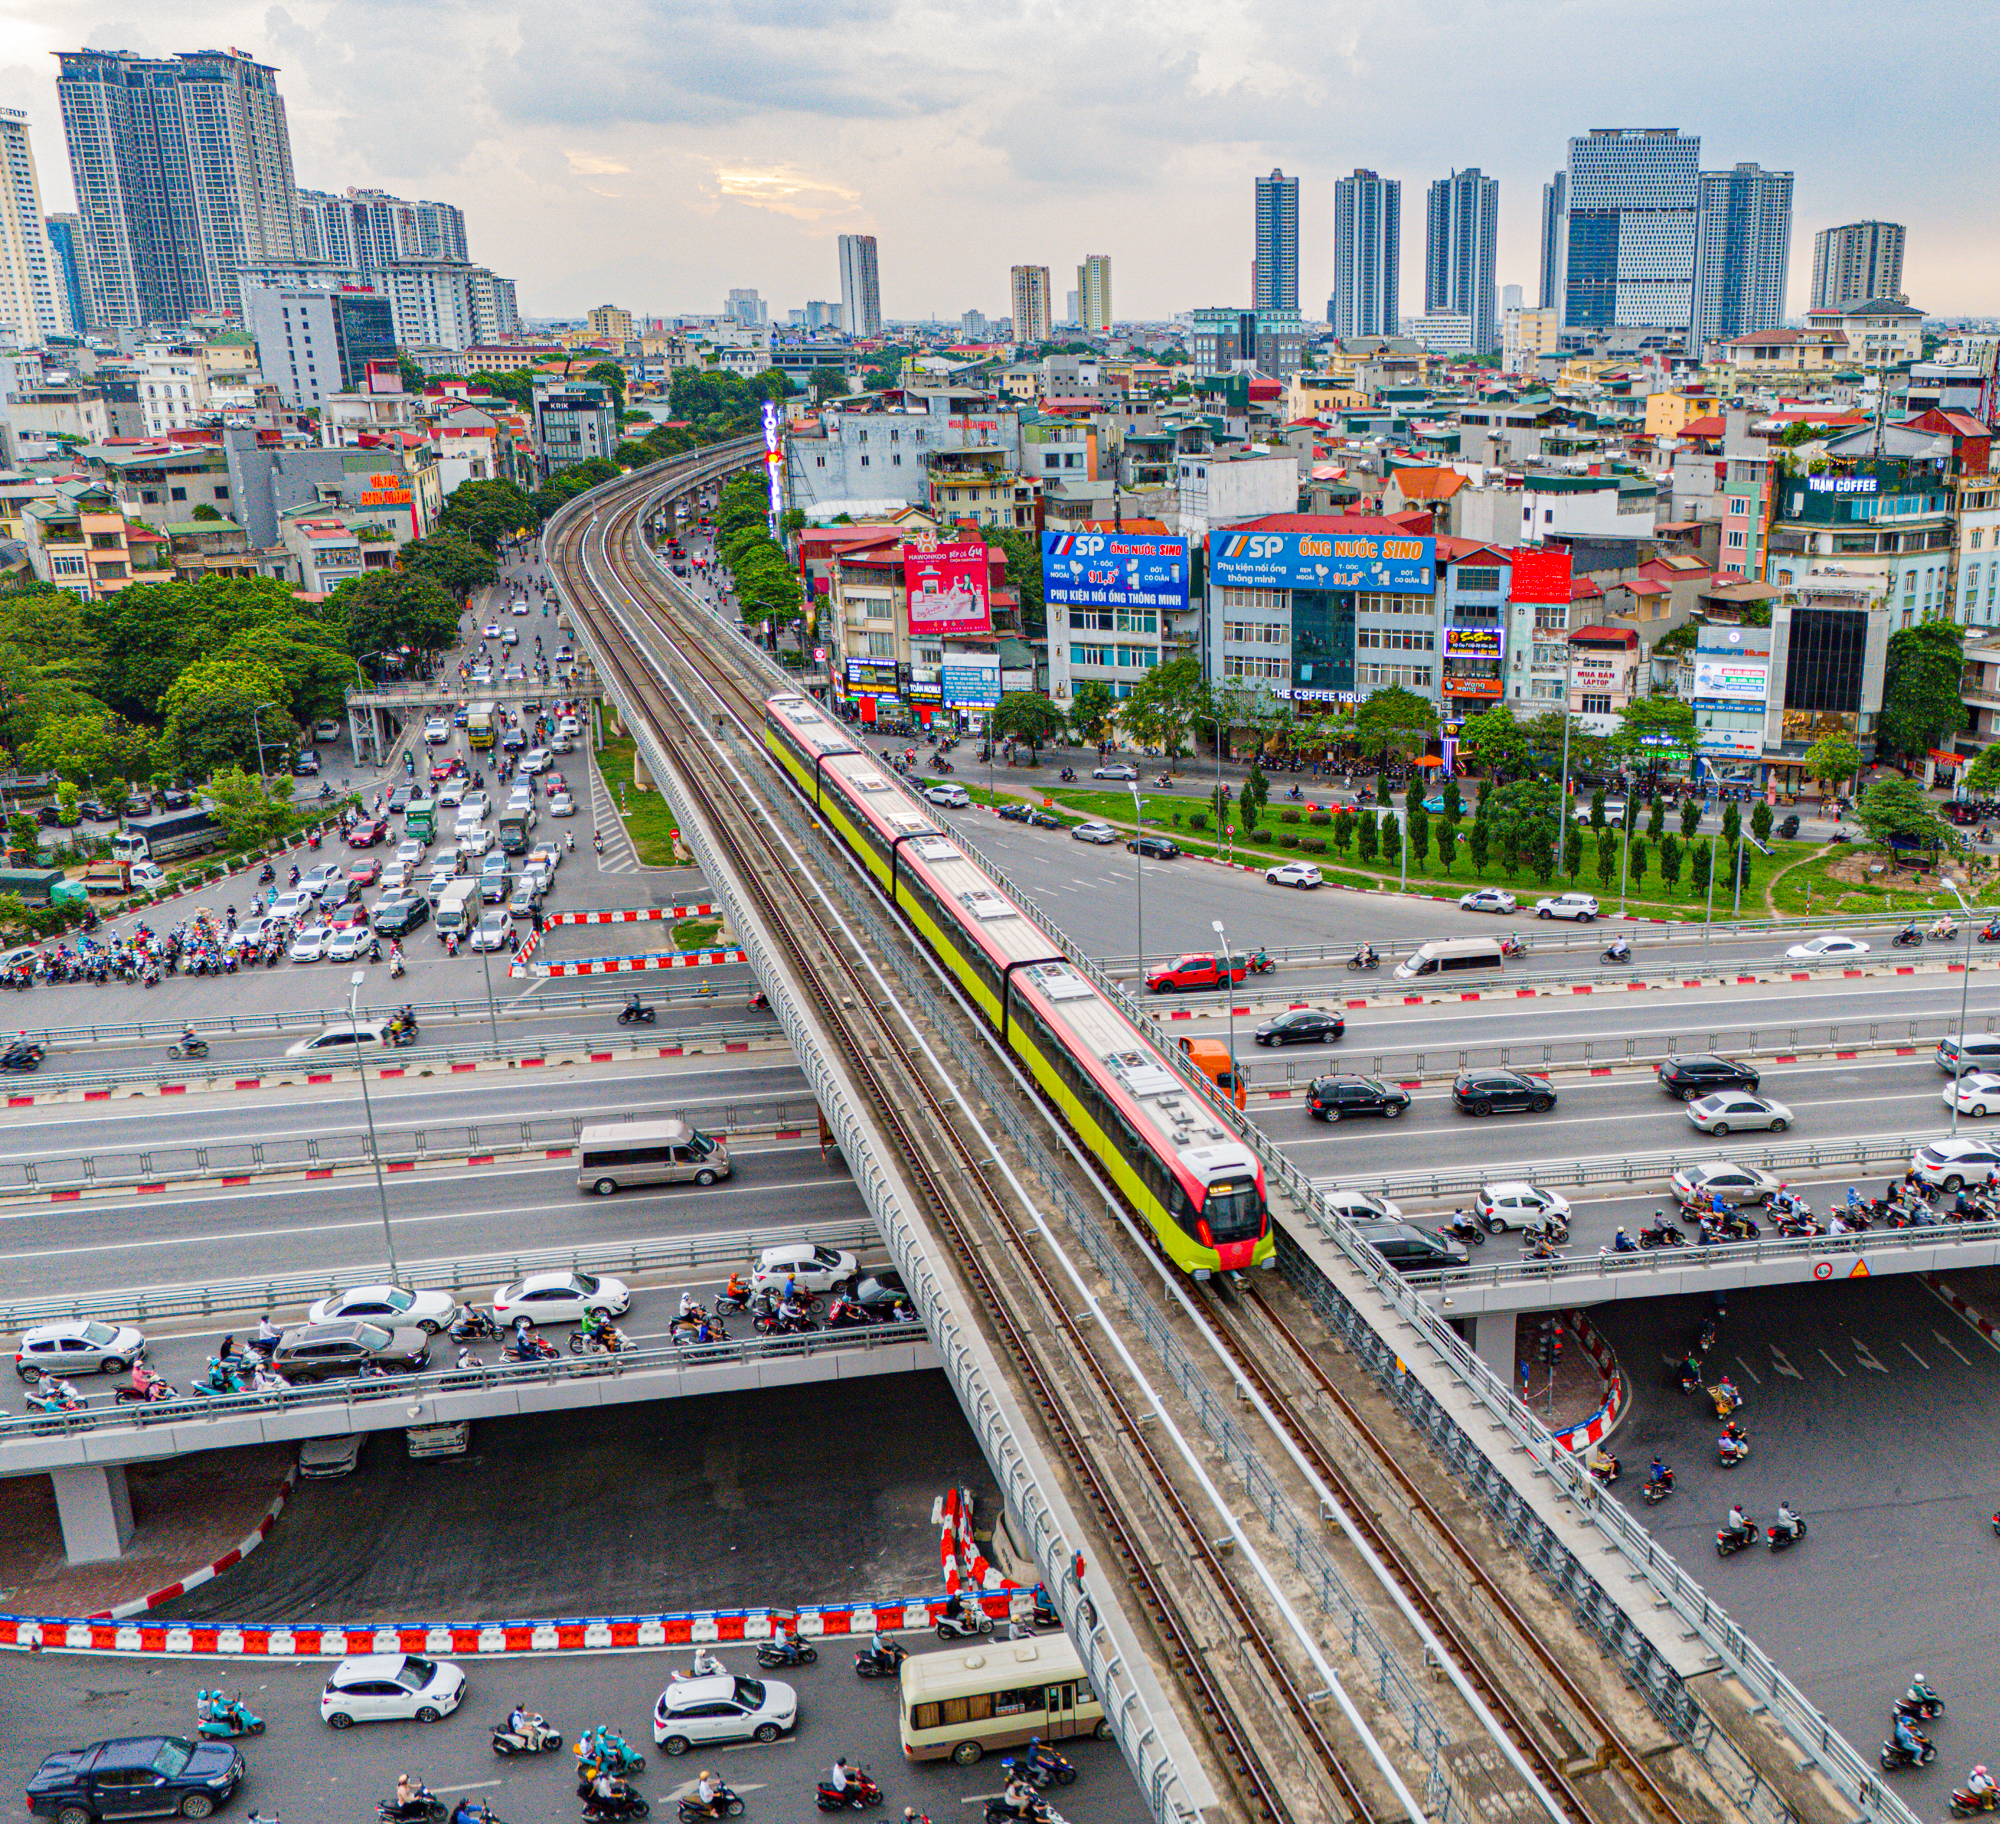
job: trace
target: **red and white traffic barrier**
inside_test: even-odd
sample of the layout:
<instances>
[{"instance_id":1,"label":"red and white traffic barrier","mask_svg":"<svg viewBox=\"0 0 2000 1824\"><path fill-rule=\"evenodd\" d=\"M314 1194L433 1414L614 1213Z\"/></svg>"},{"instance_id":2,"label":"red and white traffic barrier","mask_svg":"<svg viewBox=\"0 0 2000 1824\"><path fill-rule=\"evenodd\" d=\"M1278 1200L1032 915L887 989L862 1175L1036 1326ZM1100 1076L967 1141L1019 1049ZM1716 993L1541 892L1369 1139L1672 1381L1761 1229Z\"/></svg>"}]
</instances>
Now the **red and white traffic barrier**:
<instances>
[{"instance_id":1,"label":"red and white traffic barrier","mask_svg":"<svg viewBox=\"0 0 2000 1824\"><path fill-rule=\"evenodd\" d=\"M145 1612L175 1599L231 1568L259 1546L268 1535L284 1507L295 1484L297 1473L295 1465L288 1473L280 1490L254 1529L237 1546L203 1569L193 1572L174 1584L144 1596L115 1606L91 1620L115 1620Z\"/></svg>"},{"instance_id":2,"label":"red and white traffic barrier","mask_svg":"<svg viewBox=\"0 0 2000 1824\"><path fill-rule=\"evenodd\" d=\"M1626 1396L1624 1377L1614 1352L1579 1308L1565 1311L1564 1320L1581 1348L1604 1377L1604 1398L1597 1411L1584 1421L1553 1434L1559 1446L1574 1453L1588 1451L1612 1431L1622 1414Z\"/></svg>"}]
</instances>

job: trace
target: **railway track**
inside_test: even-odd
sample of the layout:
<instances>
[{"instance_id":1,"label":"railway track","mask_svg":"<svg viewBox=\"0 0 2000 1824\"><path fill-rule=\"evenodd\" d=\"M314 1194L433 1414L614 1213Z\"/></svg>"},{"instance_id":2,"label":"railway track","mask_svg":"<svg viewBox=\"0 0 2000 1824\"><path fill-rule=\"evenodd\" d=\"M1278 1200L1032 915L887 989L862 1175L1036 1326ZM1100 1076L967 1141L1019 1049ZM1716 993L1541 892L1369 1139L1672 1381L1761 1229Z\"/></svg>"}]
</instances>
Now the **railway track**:
<instances>
[{"instance_id":1,"label":"railway track","mask_svg":"<svg viewBox=\"0 0 2000 1824\"><path fill-rule=\"evenodd\" d=\"M1102 1312L1081 1323L1042 1256L1041 1241L962 1134L942 1094L877 1005L875 985L841 933L789 877L796 864L765 817L727 814L741 787L706 741L689 736L687 711L656 661L614 610L590 622L600 659L626 703L647 716L687 788L706 804L731 861L910 1171L935 1231L946 1240L992 1334L1032 1389L1044 1423L1143 1603L1199 1723L1249 1814L1289 1823L1327 1816L1369 1820L1380 1814L1323 1722L1291 1651L1218 1546L1132 1401L1128 1377L1098 1331ZM1573 1729L1595 1737L1595 1768L1612 1768L1635 1802L1610 1813L1688 1824L1674 1795L1547 1647L1277 1310L1255 1291L1235 1314L1195 1292L1191 1302L1293 1450L1340 1499L1407 1602L1428 1624L1515 1753L1531 1766L1566 1824L1604 1824L1604 1795L1593 1810L1550 1727L1458 1616L1430 1590L1421 1566L1381 1523L1266 1365L1273 1350L1331 1406L1407 1507L1504 1624ZM644 624L643 639L707 694L700 710L735 721L751 744L759 743L766 681L704 612L683 606L644 550L638 528L652 500L741 460L725 453L677 466L678 479L640 479L552 538L551 558L581 603L600 591L591 555L614 575ZM1242 1649L1234 1680L1137 1515L1127 1482L1134 1470ZM1308 1789L1274 1746L1241 1721L1243 1661L1253 1667L1264 1711L1274 1709L1319 1778ZM1106 1462L1107 1431L1121 1460Z\"/></svg>"}]
</instances>

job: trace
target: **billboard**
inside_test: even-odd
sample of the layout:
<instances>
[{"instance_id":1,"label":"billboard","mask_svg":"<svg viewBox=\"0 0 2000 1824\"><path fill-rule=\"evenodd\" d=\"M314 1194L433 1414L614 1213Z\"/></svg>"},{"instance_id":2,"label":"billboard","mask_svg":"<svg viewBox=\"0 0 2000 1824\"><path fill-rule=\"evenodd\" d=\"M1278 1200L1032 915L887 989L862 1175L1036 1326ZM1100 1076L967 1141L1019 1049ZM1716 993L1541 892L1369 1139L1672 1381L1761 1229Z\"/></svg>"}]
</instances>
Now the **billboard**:
<instances>
[{"instance_id":1,"label":"billboard","mask_svg":"<svg viewBox=\"0 0 2000 1824\"><path fill-rule=\"evenodd\" d=\"M1224 531L1209 534L1209 576L1212 583L1232 587L1269 587L1298 590L1431 594L1435 592L1435 539L1398 534Z\"/></svg>"},{"instance_id":2,"label":"billboard","mask_svg":"<svg viewBox=\"0 0 2000 1824\"><path fill-rule=\"evenodd\" d=\"M1189 546L1185 539L1143 534L1043 532L1042 547L1044 592L1047 603L1088 607L1137 608L1173 612L1188 608L1190 564Z\"/></svg>"},{"instance_id":3,"label":"billboard","mask_svg":"<svg viewBox=\"0 0 2000 1824\"><path fill-rule=\"evenodd\" d=\"M1501 697L1503 690L1502 680L1495 678L1467 678L1447 676L1441 680L1440 689L1446 696L1486 698L1497 700Z\"/></svg>"},{"instance_id":4,"label":"billboard","mask_svg":"<svg viewBox=\"0 0 2000 1824\"><path fill-rule=\"evenodd\" d=\"M996 707L1001 698L1001 676L997 655L991 662L945 663L940 668L943 701L948 707Z\"/></svg>"},{"instance_id":5,"label":"billboard","mask_svg":"<svg viewBox=\"0 0 2000 1824\"><path fill-rule=\"evenodd\" d=\"M849 689L858 693L873 695L896 695L898 688L898 667L894 660L875 661L851 658L847 662L847 681Z\"/></svg>"},{"instance_id":6,"label":"billboard","mask_svg":"<svg viewBox=\"0 0 2000 1824\"><path fill-rule=\"evenodd\" d=\"M1706 728L1699 731L1698 750L1704 756L1733 755L1747 757L1761 756L1763 749L1763 735L1761 726L1746 730Z\"/></svg>"},{"instance_id":7,"label":"billboard","mask_svg":"<svg viewBox=\"0 0 2000 1824\"><path fill-rule=\"evenodd\" d=\"M1497 627L1471 627L1449 626L1444 630L1444 656L1498 661L1504 658L1504 632Z\"/></svg>"},{"instance_id":8,"label":"billboard","mask_svg":"<svg viewBox=\"0 0 2000 1824\"><path fill-rule=\"evenodd\" d=\"M1763 704L1767 700L1770 668L1766 659L1731 655L1698 655L1695 660L1692 697L1698 702L1705 701Z\"/></svg>"},{"instance_id":9,"label":"billboard","mask_svg":"<svg viewBox=\"0 0 2000 1824\"><path fill-rule=\"evenodd\" d=\"M909 608L909 629L912 635L943 636L990 633L991 619L988 592L989 561L985 545L978 542L941 543L928 538L901 546Z\"/></svg>"},{"instance_id":10,"label":"billboard","mask_svg":"<svg viewBox=\"0 0 2000 1824\"><path fill-rule=\"evenodd\" d=\"M1515 553L1510 570L1509 599L1514 602L1537 604L1568 604L1572 598L1572 575L1571 554L1565 549L1536 551L1523 550Z\"/></svg>"}]
</instances>

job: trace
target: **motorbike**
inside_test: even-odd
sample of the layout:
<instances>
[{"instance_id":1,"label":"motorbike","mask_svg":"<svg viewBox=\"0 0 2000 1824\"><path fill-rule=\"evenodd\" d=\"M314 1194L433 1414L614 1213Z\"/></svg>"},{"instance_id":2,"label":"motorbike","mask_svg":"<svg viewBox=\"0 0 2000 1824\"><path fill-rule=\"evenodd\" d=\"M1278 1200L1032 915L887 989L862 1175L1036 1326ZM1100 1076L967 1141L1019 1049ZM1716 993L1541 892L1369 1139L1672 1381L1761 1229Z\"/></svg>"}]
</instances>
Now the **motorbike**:
<instances>
[{"instance_id":1,"label":"motorbike","mask_svg":"<svg viewBox=\"0 0 2000 1824\"><path fill-rule=\"evenodd\" d=\"M1885 1771L1894 1771L1916 1765L1928 1765L1936 1756L1936 1745L1920 1733L1912 1731L1918 1744L1915 1754L1901 1746L1892 1738L1881 1745L1880 1763Z\"/></svg>"},{"instance_id":2,"label":"motorbike","mask_svg":"<svg viewBox=\"0 0 2000 1824\"><path fill-rule=\"evenodd\" d=\"M525 1717L523 1731L517 1734L509 1726L511 1718L492 1725L491 1744L495 1754L504 1757L525 1753L553 1752L565 1745L562 1730L547 1724L539 1715Z\"/></svg>"},{"instance_id":3,"label":"motorbike","mask_svg":"<svg viewBox=\"0 0 2000 1824\"><path fill-rule=\"evenodd\" d=\"M1059 778L1062 783L1074 783L1076 778L1075 769L1066 766L1060 770Z\"/></svg>"},{"instance_id":4,"label":"motorbike","mask_svg":"<svg viewBox=\"0 0 2000 1824\"><path fill-rule=\"evenodd\" d=\"M266 1726L264 1720L249 1712L239 1697L226 1698L218 1691L197 1693L198 1734L208 1739L230 1739L263 1733Z\"/></svg>"},{"instance_id":5,"label":"motorbike","mask_svg":"<svg viewBox=\"0 0 2000 1824\"><path fill-rule=\"evenodd\" d=\"M1912 1721L1930 1721L1942 1716L1946 1710L1944 1700L1934 1694L1919 1698L1907 1693L1895 1701L1893 1712Z\"/></svg>"},{"instance_id":6,"label":"motorbike","mask_svg":"<svg viewBox=\"0 0 2000 1824\"><path fill-rule=\"evenodd\" d=\"M1604 964L1623 964L1633 962L1633 953L1628 945L1622 949L1615 945L1606 947L1600 954L1600 962Z\"/></svg>"},{"instance_id":7,"label":"motorbike","mask_svg":"<svg viewBox=\"0 0 2000 1824\"><path fill-rule=\"evenodd\" d=\"M760 1643L757 1652L759 1667L770 1669L814 1664L818 1657L816 1648L793 1639L787 1639L783 1644L771 1639Z\"/></svg>"},{"instance_id":8,"label":"motorbike","mask_svg":"<svg viewBox=\"0 0 2000 1824\"><path fill-rule=\"evenodd\" d=\"M259 884L270 884L274 882L276 877L275 868L267 862L261 867L257 877Z\"/></svg>"},{"instance_id":9,"label":"motorbike","mask_svg":"<svg viewBox=\"0 0 2000 1824\"><path fill-rule=\"evenodd\" d=\"M1619 1479L1620 1468L1617 1458L1599 1451L1585 1464L1589 1474L1602 1486L1611 1486Z\"/></svg>"},{"instance_id":10,"label":"motorbike","mask_svg":"<svg viewBox=\"0 0 2000 1824\"><path fill-rule=\"evenodd\" d=\"M1717 1418L1728 1419L1738 1410L1743 1402L1742 1395L1732 1387L1717 1383L1706 1386L1707 1396L1713 1401Z\"/></svg>"},{"instance_id":11,"label":"motorbike","mask_svg":"<svg viewBox=\"0 0 2000 1824\"><path fill-rule=\"evenodd\" d=\"M1649 1250L1662 1247L1683 1247L1689 1245L1687 1237L1677 1226L1667 1221L1663 1215L1657 1215L1652 1225L1639 1231L1636 1239L1641 1250Z\"/></svg>"},{"instance_id":12,"label":"motorbike","mask_svg":"<svg viewBox=\"0 0 2000 1824\"><path fill-rule=\"evenodd\" d=\"M173 1060L206 1058L209 1054L209 1045L205 1039L195 1037L181 1040L171 1044L168 1049L168 1057Z\"/></svg>"},{"instance_id":13,"label":"motorbike","mask_svg":"<svg viewBox=\"0 0 2000 1824\"><path fill-rule=\"evenodd\" d=\"M497 1338L503 1334L503 1330L490 1311L470 1304L463 1308L461 1316L451 1327L450 1335L454 1341L467 1342Z\"/></svg>"},{"instance_id":14,"label":"motorbike","mask_svg":"<svg viewBox=\"0 0 2000 1824\"><path fill-rule=\"evenodd\" d=\"M129 1383L120 1385L114 1389L114 1404L135 1403L154 1403L169 1400L177 1397L175 1389L165 1379L156 1376L142 1389Z\"/></svg>"},{"instance_id":15,"label":"motorbike","mask_svg":"<svg viewBox=\"0 0 2000 1824\"><path fill-rule=\"evenodd\" d=\"M726 1786L719 1786L713 1808L703 1806L691 1795L683 1797L679 1802L679 1824L701 1824L701 1821L724 1816L733 1817L741 1816L744 1810L743 1800Z\"/></svg>"},{"instance_id":16,"label":"motorbike","mask_svg":"<svg viewBox=\"0 0 2000 1824\"><path fill-rule=\"evenodd\" d=\"M567 1338L567 1349L571 1355L580 1357L594 1350L613 1355L629 1351L634 1347L615 1327L607 1325L573 1333ZM678 1329L672 1335L676 1344L687 1339Z\"/></svg>"},{"instance_id":17,"label":"motorbike","mask_svg":"<svg viewBox=\"0 0 2000 1824\"><path fill-rule=\"evenodd\" d=\"M403 957L399 954L391 958L389 973L392 979L400 979L406 972L406 967Z\"/></svg>"},{"instance_id":18,"label":"motorbike","mask_svg":"<svg viewBox=\"0 0 2000 1824\"><path fill-rule=\"evenodd\" d=\"M870 1327L883 1320L878 1314L847 1299L836 1297L828 1310L824 1326L827 1330Z\"/></svg>"},{"instance_id":19,"label":"motorbike","mask_svg":"<svg viewBox=\"0 0 2000 1824\"><path fill-rule=\"evenodd\" d=\"M1719 1225L1726 1238L1733 1240L1755 1240L1760 1234L1759 1225L1740 1211L1730 1211L1720 1217Z\"/></svg>"},{"instance_id":20,"label":"motorbike","mask_svg":"<svg viewBox=\"0 0 2000 1824\"><path fill-rule=\"evenodd\" d=\"M936 1626L938 1637L942 1640L968 1639L991 1633L994 1625L992 1618L979 1609L973 1608L955 1616L948 1612L941 1613Z\"/></svg>"},{"instance_id":21,"label":"motorbike","mask_svg":"<svg viewBox=\"0 0 2000 1824\"><path fill-rule=\"evenodd\" d=\"M879 1651L872 1647L863 1650L855 1655L855 1668L858 1676L865 1678L897 1677L902 1663L907 1657L907 1651L892 1641Z\"/></svg>"},{"instance_id":22,"label":"motorbike","mask_svg":"<svg viewBox=\"0 0 2000 1824\"><path fill-rule=\"evenodd\" d=\"M2000 1792L1990 1789L1977 1794L1965 1789L1954 1789L1950 1798L1950 1808L1954 1817L1965 1817L1981 1811L1990 1812L2000 1808Z\"/></svg>"},{"instance_id":23,"label":"motorbike","mask_svg":"<svg viewBox=\"0 0 2000 1824\"><path fill-rule=\"evenodd\" d=\"M1751 1446L1747 1436L1725 1436L1718 1440L1717 1454L1719 1466L1732 1469L1750 1455Z\"/></svg>"},{"instance_id":24,"label":"motorbike","mask_svg":"<svg viewBox=\"0 0 2000 1824\"><path fill-rule=\"evenodd\" d=\"M1519 958L1528 954L1529 947L1526 941L1518 937L1510 936L1501 940L1500 947L1502 956L1506 958Z\"/></svg>"},{"instance_id":25,"label":"motorbike","mask_svg":"<svg viewBox=\"0 0 2000 1824\"><path fill-rule=\"evenodd\" d=\"M1923 930L1915 927L1906 927L1895 935L1892 940L1892 945L1899 948L1910 947L1921 947L1925 940Z\"/></svg>"},{"instance_id":26,"label":"motorbike","mask_svg":"<svg viewBox=\"0 0 2000 1824\"><path fill-rule=\"evenodd\" d=\"M1380 969L1380 956L1371 949L1363 952L1358 952L1348 959L1346 966L1350 971L1374 971Z\"/></svg>"},{"instance_id":27,"label":"motorbike","mask_svg":"<svg viewBox=\"0 0 2000 1824\"><path fill-rule=\"evenodd\" d=\"M619 1026L629 1026L637 1024L650 1025L655 1024L657 1017L657 1011L653 1006L634 1001L619 1011L616 1022Z\"/></svg>"},{"instance_id":28,"label":"motorbike","mask_svg":"<svg viewBox=\"0 0 2000 1824\"><path fill-rule=\"evenodd\" d=\"M865 1770L855 1769L849 1771L847 1787L839 1792L823 1779L815 1788L816 1801L820 1810L829 1812L847 1809L859 1810L879 1806L884 1801L881 1789Z\"/></svg>"},{"instance_id":29,"label":"motorbike","mask_svg":"<svg viewBox=\"0 0 2000 1824\"><path fill-rule=\"evenodd\" d=\"M1990 920L1976 932L1976 941L1983 943L2000 942L2000 918Z\"/></svg>"},{"instance_id":30,"label":"motorbike","mask_svg":"<svg viewBox=\"0 0 2000 1824\"><path fill-rule=\"evenodd\" d=\"M377 1811L380 1824L440 1824L447 1815L447 1808L443 1800L437 1797L425 1786L418 1784L407 1804L399 1804L393 1800L378 1802Z\"/></svg>"},{"instance_id":31,"label":"motorbike","mask_svg":"<svg viewBox=\"0 0 2000 1824\"><path fill-rule=\"evenodd\" d=\"M1772 1552L1781 1551L1803 1539L1808 1531L1808 1525L1804 1517L1796 1517L1790 1529L1775 1525L1767 1529L1767 1545Z\"/></svg>"},{"instance_id":32,"label":"motorbike","mask_svg":"<svg viewBox=\"0 0 2000 1824\"><path fill-rule=\"evenodd\" d=\"M1023 1817L1006 1804L1003 1798L995 1794L987 1799L983 1824L1024 1824ZM1031 1804L1025 1815L1025 1824L1067 1824L1067 1820L1045 1802L1037 1800Z\"/></svg>"},{"instance_id":33,"label":"motorbike","mask_svg":"<svg viewBox=\"0 0 2000 1824\"><path fill-rule=\"evenodd\" d=\"M517 1361L528 1363L559 1359L561 1353L545 1339L530 1334L518 1337L508 1345L507 1353Z\"/></svg>"},{"instance_id":34,"label":"motorbike","mask_svg":"<svg viewBox=\"0 0 2000 1824\"><path fill-rule=\"evenodd\" d=\"M1674 1473L1670 1467L1664 1468L1659 1479L1649 1478L1642 1488L1642 1496L1648 1505L1656 1505L1665 1499L1674 1491Z\"/></svg>"},{"instance_id":35,"label":"motorbike","mask_svg":"<svg viewBox=\"0 0 2000 1824\"><path fill-rule=\"evenodd\" d=\"M591 1778L603 1770L621 1778L643 1774L646 1762L643 1752L634 1752L621 1734L601 1725L583 1733L576 1742L575 1753L591 1770Z\"/></svg>"},{"instance_id":36,"label":"motorbike","mask_svg":"<svg viewBox=\"0 0 2000 1824\"><path fill-rule=\"evenodd\" d=\"M732 1293L725 1289L717 1294L716 1309L719 1314L738 1314L750 1310L752 1301L757 1295L748 1291L738 1294Z\"/></svg>"},{"instance_id":37,"label":"motorbike","mask_svg":"<svg viewBox=\"0 0 2000 1824\"><path fill-rule=\"evenodd\" d=\"M0 1055L0 1070L31 1072L39 1068L46 1056L46 1048L38 1043L26 1042L16 1042Z\"/></svg>"},{"instance_id":38,"label":"motorbike","mask_svg":"<svg viewBox=\"0 0 2000 1824\"><path fill-rule=\"evenodd\" d=\"M1746 1524L1741 1530L1726 1524L1717 1532L1716 1541L1718 1555L1725 1558L1758 1542L1760 1534L1757 1524L1746 1516Z\"/></svg>"},{"instance_id":39,"label":"motorbike","mask_svg":"<svg viewBox=\"0 0 2000 1824\"><path fill-rule=\"evenodd\" d=\"M57 1416L84 1410L86 1401L59 1386L51 1386L44 1389L37 1389L28 1393L24 1399L28 1413L46 1416Z\"/></svg>"},{"instance_id":40,"label":"motorbike","mask_svg":"<svg viewBox=\"0 0 2000 1824\"><path fill-rule=\"evenodd\" d=\"M1442 1238L1461 1240L1476 1245L1482 1245L1487 1236L1484 1227L1468 1212L1462 1209L1454 1212L1450 1221L1439 1228L1439 1233Z\"/></svg>"},{"instance_id":41,"label":"motorbike","mask_svg":"<svg viewBox=\"0 0 2000 1824\"><path fill-rule=\"evenodd\" d=\"M817 1326L809 1315L789 1316L775 1309L759 1311L753 1319L753 1326L760 1335L802 1334L816 1330Z\"/></svg>"},{"instance_id":42,"label":"motorbike","mask_svg":"<svg viewBox=\"0 0 2000 1824\"><path fill-rule=\"evenodd\" d=\"M604 1801L588 1790L579 1794L583 1805L582 1816L586 1824L611 1824L615 1820L646 1817L650 1811L649 1802L636 1793L629 1793L614 1801Z\"/></svg>"},{"instance_id":43,"label":"motorbike","mask_svg":"<svg viewBox=\"0 0 2000 1824\"><path fill-rule=\"evenodd\" d=\"M1275 965L1266 951L1261 948L1247 959L1247 971L1252 974L1266 974L1274 971Z\"/></svg>"},{"instance_id":44,"label":"motorbike","mask_svg":"<svg viewBox=\"0 0 2000 1824\"><path fill-rule=\"evenodd\" d=\"M1069 1786L1077 1779L1077 1767L1051 1748L1042 1747L1034 1757L1016 1760L1017 1772L1040 1790L1046 1790L1051 1786Z\"/></svg>"}]
</instances>

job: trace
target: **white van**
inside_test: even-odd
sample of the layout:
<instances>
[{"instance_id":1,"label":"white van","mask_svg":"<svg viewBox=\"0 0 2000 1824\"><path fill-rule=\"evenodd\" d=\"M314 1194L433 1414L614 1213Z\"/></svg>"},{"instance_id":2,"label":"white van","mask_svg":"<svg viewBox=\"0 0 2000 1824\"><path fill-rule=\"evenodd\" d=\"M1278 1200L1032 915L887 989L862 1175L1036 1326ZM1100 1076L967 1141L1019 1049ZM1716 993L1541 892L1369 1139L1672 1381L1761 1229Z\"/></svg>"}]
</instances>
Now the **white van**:
<instances>
[{"instance_id":1,"label":"white van","mask_svg":"<svg viewBox=\"0 0 2000 1824\"><path fill-rule=\"evenodd\" d=\"M452 881L438 901L435 918L436 931L440 941L454 935L463 941L469 938L477 915L479 882L471 877L458 877Z\"/></svg>"},{"instance_id":2,"label":"white van","mask_svg":"<svg viewBox=\"0 0 2000 1824\"><path fill-rule=\"evenodd\" d=\"M1432 974L1502 969L1503 957L1499 940L1492 938L1461 938L1427 942L1392 971L1396 979L1409 980Z\"/></svg>"}]
</instances>

